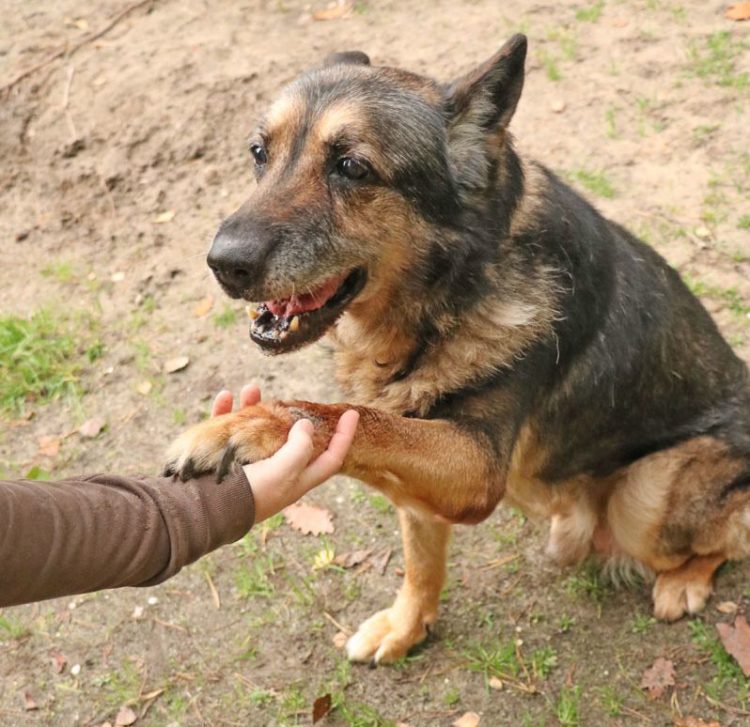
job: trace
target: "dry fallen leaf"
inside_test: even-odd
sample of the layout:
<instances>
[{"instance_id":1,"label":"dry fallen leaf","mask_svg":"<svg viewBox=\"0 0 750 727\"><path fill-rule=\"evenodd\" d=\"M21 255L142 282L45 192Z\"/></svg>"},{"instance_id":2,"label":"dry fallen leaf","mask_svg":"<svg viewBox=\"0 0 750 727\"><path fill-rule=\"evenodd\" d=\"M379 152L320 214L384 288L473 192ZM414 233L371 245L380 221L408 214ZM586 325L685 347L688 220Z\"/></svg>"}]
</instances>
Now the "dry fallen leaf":
<instances>
[{"instance_id":1,"label":"dry fallen leaf","mask_svg":"<svg viewBox=\"0 0 750 727\"><path fill-rule=\"evenodd\" d=\"M738 610L738 604L734 602L730 601L724 601L716 605L716 609L720 612L726 614L735 614Z\"/></svg>"},{"instance_id":2,"label":"dry fallen leaf","mask_svg":"<svg viewBox=\"0 0 750 727\"><path fill-rule=\"evenodd\" d=\"M723 645L726 650L737 662L746 676L750 676L750 626L744 616L737 616L733 626L725 623L718 623L716 627Z\"/></svg>"},{"instance_id":3,"label":"dry fallen leaf","mask_svg":"<svg viewBox=\"0 0 750 727\"><path fill-rule=\"evenodd\" d=\"M343 649L349 637L347 633L343 631L338 631L333 637L332 641L335 647L339 649Z\"/></svg>"},{"instance_id":4,"label":"dry fallen leaf","mask_svg":"<svg viewBox=\"0 0 750 727\"><path fill-rule=\"evenodd\" d=\"M317 21L323 21L339 19L349 14L353 7L353 2L340 0L336 3L330 3L328 7L324 9L315 11L312 14L312 18Z\"/></svg>"},{"instance_id":5,"label":"dry fallen leaf","mask_svg":"<svg viewBox=\"0 0 750 727\"><path fill-rule=\"evenodd\" d=\"M185 356L180 356L167 360L164 364L163 368L164 372L168 374L175 373L184 369L188 366L190 362L189 357Z\"/></svg>"},{"instance_id":6,"label":"dry fallen leaf","mask_svg":"<svg viewBox=\"0 0 750 727\"><path fill-rule=\"evenodd\" d=\"M346 569L352 568L362 563L372 554L373 550L370 548L360 550L352 551L348 553L341 554L332 559L332 563Z\"/></svg>"},{"instance_id":7,"label":"dry fallen leaf","mask_svg":"<svg viewBox=\"0 0 750 727\"><path fill-rule=\"evenodd\" d=\"M38 442L39 445L38 452L41 456L52 458L56 457L59 452L61 444L61 438L56 436L41 436Z\"/></svg>"},{"instance_id":8,"label":"dry fallen leaf","mask_svg":"<svg viewBox=\"0 0 750 727\"><path fill-rule=\"evenodd\" d=\"M193 310L193 315L196 317L202 317L208 314L212 309L214 304L214 300L213 296L209 295L199 301L195 306Z\"/></svg>"},{"instance_id":9,"label":"dry fallen leaf","mask_svg":"<svg viewBox=\"0 0 750 727\"><path fill-rule=\"evenodd\" d=\"M504 686L503 682L497 677L494 676L489 679L488 684L489 687L496 690L502 690Z\"/></svg>"},{"instance_id":10,"label":"dry fallen leaf","mask_svg":"<svg viewBox=\"0 0 750 727\"><path fill-rule=\"evenodd\" d=\"M750 20L750 2L743 2L731 5L726 9L725 16L728 19L738 21Z\"/></svg>"},{"instance_id":11,"label":"dry fallen leaf","mask_svg":"<svg viewBox=\"0 0 750 727\"><path fill-rule=\"evenodd\" d=\"M167 210L157 215L153 222L158 224L162 224L167 223L174 219L176 212L173 210Z\"/></svg>"},{"instance_id":12,"label":"dry fallen leaf","mask_svg":"<svg viewBox=\"0 0 750 727\"><path fill-rule=\"evenodd\" d=\"M296 503L282 510L285 519L292 528L304 534L309 534L318 535L324 533L333 533L334 531L331 514L328 510L303 503Z\"/></svg>"},{"instance_id":13,"label":"dry fallen leaf","mask_svg":"<svg viewBox=\"0 0 750 727\"><path fill-rule=\"evenodd\" d=\"M317 698L314 702L312 713L312 721L314 725L330 712L332 705L332 698L330 693Z\"/></svg>"},{"instance_id":14,"label":"dry fallen leaf","mask_svg":"<svg viewBox=\"0 0 750 727\"><path fill-rule=\"evenodd\" d=\"M119 710L115 719L115 727L128 727L136 722L137 716L135 712L127 706L123 706Z\"/></svg>"},{"instance_id":15,"label":"dry fallen leaf","mask_svg":"<svg viewBox=\"0 0 750 727\"><path fill-rule=\"evenodd\" d=\"M376 552L371 558L371 562L373 563L373 568L382 575L384 575L392 554L392 549L386 547L380 551Z\"/></svg>"},{"instance_id":16,"label":"dry fallen leaf","mask_svg":"<svg viewBox=\"0 0 750 727\"><path fill-rule=\"evenodd\" d=\"M93 417L82 424L78 429L80 436L87 438L96 438L106 425L105 419L98 417Z\"/></svg>"},{"instance_id":17,"label":"dry fallen leaf","mask_svg":"<svg viewBox=\"0 0 750 727\"><path fill-rule=\"evenodd\" d=\"M452 723L453 727L476 727L480 722L480 716L475 712L467 712Z\"/></svg>"},{"instance_id":18,"label":"dry fallen leaf","mask_svg":"<svg viewBox=\"0 0 750 727\"><path fill-rule=\"evenodd\" d=\"M53 652L51 655L51 659L54 671L58 674L62 673L65 668L67 661L66 657L62 654L58 652Z\"/></svg>"},{"instance_id":19,"label":"dry fallen leaf","mask_svg":"<svg viewBox=\"0 0 750 727\"><path fill-rule=\"evenodd\" d=\"M692 716L688 716L683 718L679 718L675 720L676 727L721 727L720 723L716 721L706 722L701 718Z\"/></svg>"},{"instance_id":20,"label":"dry fallen leaf","mask_svg":"<svg viewBox=\"0 0 750 727\"><path fill-rule=\"evenodd\" d=\"M136 391L143 396L147 396L151 392L153 384L148 380L144 380L139 383L136 387Z\"/></svg>"},{"instance_id":21,"label":"dry fallen leaf","mask_svg":"<svg viewBox=\"0 0 750 727\"><path fill-rule=\"evenodd\" d=\"M38 706L33 697L29 692L24 692L24 707L26 711L33 711L38 709Z\"/></svg>"},{"instance_id":22,"label":"dry fallen leaf","mask_svg":"<svg viewBox=\"0 0 750 727\"><path fill-rule=\"evenodd\" d=\"M650 668L644 671L641 682L640 687L647 689L651 698L654 699L661 697L667 687L675 685L675 672L673 662L662 657L658 657Z\"/></svg>"}]
</instances>

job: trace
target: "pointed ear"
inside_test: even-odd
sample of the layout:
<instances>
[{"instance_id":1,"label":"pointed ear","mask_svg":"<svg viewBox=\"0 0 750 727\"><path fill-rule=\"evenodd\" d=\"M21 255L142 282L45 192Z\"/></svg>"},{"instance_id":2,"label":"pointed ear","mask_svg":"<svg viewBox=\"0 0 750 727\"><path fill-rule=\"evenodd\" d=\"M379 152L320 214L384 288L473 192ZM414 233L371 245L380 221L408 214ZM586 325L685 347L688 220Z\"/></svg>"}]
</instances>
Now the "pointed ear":
<instances>
[{"instance_id":1,"label":"pointed ear","mask_svg":"<svg viewBox=\"0 0 750 727\"><path fill-rule=\"evenodd\" d=\"M363 51L345 51L343 52L331 53L324 58L323 66L330 66L340 64L344 64L363 65L367 66L371 65L370 58Z\"/></svg>"},{"instance_id":2,"label":"pointed ear","mask_svg":"<svg viewBox=\"0 0 750 727\"><path fill-rule=\"evenodd\" d=\"M510 38L494 56L473 71L455 81L449 88L447 110L452 122L459 122L464 119L470 119L479 126L488 131L503 129L508 125L514 113L522 91L524 80L524 66L527 48L527 38L520 33Z\"/></svg>"}]
</instances>

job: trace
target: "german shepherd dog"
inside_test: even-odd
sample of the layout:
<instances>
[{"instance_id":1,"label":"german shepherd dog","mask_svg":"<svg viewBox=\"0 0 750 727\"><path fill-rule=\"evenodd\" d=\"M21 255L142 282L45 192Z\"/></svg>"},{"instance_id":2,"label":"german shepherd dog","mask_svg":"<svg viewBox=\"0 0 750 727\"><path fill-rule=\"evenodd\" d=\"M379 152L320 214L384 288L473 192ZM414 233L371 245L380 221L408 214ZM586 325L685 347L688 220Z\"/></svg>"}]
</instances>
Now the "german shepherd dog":
<instances>
[{"instance_id":1,"label":"german shepherd dog","mask_svg":"<svg viewBox=\"0 0 750 727\"><path fill-rule=\"evenodd\" d=\"M714 572L726 560L750 555L750 386L748 370L723 339L706 310L659 254L608 219L546 168L516 154L508 127L522 92L527 40L517 34L481 67L447 85L396 68L373 67L364 52L337 53L284 88L249 143L258 183L247 202L221 224L207 261L228 296L260 302L251 312L251 338L269 355L295 350L329 333L333 340L339 381L362 418L342 471L382 491L398 508L405 554L405 578L394 604L365 621L346 645L351 660L394 661L423 639L437 615L451 525L479 523L504 499L551 523L547 552L562 563L578 562L592 551L637 563L654 575L653 598L656 617L672 621L702 608L711 592ZM316 426L316 448L322 452L347 404L331 405L295 401L265 403L205 422L184 433L171 448L167 471L185 476L266 458L282 445L294 420L308 416Z\"/></svg>"}]
</instances>

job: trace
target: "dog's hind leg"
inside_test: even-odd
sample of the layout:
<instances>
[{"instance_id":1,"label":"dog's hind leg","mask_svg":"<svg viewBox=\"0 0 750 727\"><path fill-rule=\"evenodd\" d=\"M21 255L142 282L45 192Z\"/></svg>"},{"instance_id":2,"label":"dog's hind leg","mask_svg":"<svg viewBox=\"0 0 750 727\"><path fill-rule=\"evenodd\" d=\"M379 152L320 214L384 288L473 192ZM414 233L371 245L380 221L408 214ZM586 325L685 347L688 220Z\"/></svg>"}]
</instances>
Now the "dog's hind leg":
<instances>
[{"instance_id":1,"label":"dog's hind leg","mask_svg":"<svg viewBox=\"0 0 750 727\"><path fill-rule=\"evenodd\" d=\"M439 597L445 579L447 550L450 531L450 526L427 516L404 509L398 509L404 548L405 566L404 583L393 605L389 608L376 613L360 625L359 629L349 640L346 647L348 658L353 661L369 661L374 664L392 662L404 656L412 646L425 639L430 625L437 619Z\"/></svg>"}]
</instances>

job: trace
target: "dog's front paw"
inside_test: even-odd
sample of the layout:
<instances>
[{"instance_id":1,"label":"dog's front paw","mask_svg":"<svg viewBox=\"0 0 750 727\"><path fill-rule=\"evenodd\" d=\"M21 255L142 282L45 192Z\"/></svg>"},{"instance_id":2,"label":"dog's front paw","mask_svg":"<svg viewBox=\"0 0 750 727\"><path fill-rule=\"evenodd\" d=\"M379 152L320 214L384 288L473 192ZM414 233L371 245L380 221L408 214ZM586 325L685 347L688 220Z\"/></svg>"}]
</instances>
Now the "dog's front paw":
<instances>
[{"instance_id":1,"label":"dog's front paw","mask_svg":"<svg viewBox=\"0 0 750 727\"><path fill-rule=\"evenodd\" d=\"M294 420L291 412L283 405L271 403L251 406L234 413L215 417L193 427L180 435L168 450L167 461L164 471L165 476L178 475L183 481L208 472L215 472L220 482L235 464L248 464L270 456L283 445Z\"/></svg>"},{"instance_id":2,"label":"dog's front paw","mask_svg":"<svg viewBox=\"0 0 750 727\"><path fill-rule=\"evenodd\" d=\"M379 664L392 663L405 656L411 648L424 640L429 632L429 627L436 619L436 611L431 609L426 613L417 600L400 595L392 607L378 612L362 623L356 633L350 637L346 645L346 653L350 661L359 662L369 662L373 667Z\"/></svg>"}]
</instances>

